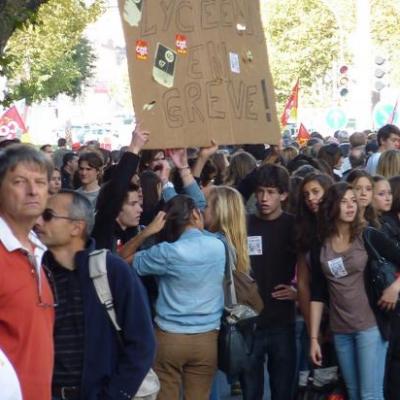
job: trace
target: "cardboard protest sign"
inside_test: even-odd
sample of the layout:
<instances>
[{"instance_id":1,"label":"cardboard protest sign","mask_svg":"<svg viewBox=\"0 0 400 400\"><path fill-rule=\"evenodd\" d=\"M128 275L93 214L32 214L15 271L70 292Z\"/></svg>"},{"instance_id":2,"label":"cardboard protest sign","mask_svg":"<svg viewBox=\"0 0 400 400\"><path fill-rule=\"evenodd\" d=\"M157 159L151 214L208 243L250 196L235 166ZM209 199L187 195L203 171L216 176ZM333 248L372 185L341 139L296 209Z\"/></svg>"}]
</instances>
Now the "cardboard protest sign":
<instances>
[{"instance_id":1,"label":"cardboard protest sign","mask_svg":"<svg viewBox=\"0 0 400 400\"><path fill-rule=\"evenodd\" d=\"M261 21L259 0L118 0L126 43L132 96L136 117L143 127L151 132L150 148L167 148L209 145L212 138L220 144L267 143L279 144L280 130L276 114L274 89L268 63L266 43Z\"/></svg>"}]
</instances>

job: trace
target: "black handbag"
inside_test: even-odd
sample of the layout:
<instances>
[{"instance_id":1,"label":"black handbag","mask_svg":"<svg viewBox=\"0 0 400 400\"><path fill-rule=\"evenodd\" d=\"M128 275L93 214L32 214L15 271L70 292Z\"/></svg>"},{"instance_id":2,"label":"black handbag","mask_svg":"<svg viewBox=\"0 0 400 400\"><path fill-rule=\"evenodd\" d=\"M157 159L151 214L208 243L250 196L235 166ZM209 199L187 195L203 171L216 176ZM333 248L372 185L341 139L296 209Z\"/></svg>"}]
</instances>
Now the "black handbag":
<instances>
[{"instance_id":1,"label":"black handbag","mask_svg":"<svg viewBox=\"0 0 400 400\"><path fill-rule=\"evenodd\" d=\"M232 269L232 258L231 251L226 241L221 239L225 246L226 254L225 277L225 305L220 328L218 340L218 368L225 373L228 377L233 379L237 377L246 365L253 346L253 333L256 326L256 320L258 313L250 306L243 304L238 304L236 294Z\"/></svg>"},{"instance_id":2,"label":"black handbag","mask_svg":"<svg viewBox=\"0 0 400 400\"><path fill-rule=\"evenodd\" d=\"M367 291L369 294L371 305L376 308L379 301L385 289L389 287L397 278L397 267L391 262L379 254L371 242L371 233L374 228L369 227L364 230L363 237L364 241L369 258L367 274ZM397 311L399 307L399 300L396 306Z\"/></svg>"}]
</instances>

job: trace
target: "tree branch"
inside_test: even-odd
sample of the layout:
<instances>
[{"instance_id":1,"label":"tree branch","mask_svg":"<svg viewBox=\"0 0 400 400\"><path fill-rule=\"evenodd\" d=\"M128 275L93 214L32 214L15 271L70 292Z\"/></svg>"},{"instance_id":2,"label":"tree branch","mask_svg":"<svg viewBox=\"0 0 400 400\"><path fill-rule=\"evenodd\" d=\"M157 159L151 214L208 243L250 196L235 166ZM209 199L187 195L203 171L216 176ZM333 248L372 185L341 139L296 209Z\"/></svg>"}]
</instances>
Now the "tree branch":
<instances>
[{"instance_id":1,"label":"tree branch","mask_svg":"<svg viewBox=\"0 0 400 400\"><path fill-rule=\"evenodd\" d=\"M49 0L0 0L0 56L2 56L7 42L17 27L35 14L39 6Z\"/></svg>"}]
</instances>

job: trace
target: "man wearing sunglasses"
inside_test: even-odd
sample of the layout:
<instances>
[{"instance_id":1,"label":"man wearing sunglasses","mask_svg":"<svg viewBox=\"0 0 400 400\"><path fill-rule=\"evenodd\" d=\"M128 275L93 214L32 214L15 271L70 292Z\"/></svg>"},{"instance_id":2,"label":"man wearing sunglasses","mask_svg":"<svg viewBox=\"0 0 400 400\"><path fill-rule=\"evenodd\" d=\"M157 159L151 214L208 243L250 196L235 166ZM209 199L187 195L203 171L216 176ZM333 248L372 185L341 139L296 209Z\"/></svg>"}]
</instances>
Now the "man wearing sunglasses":
<instances>
[{"instance_id":1,"label":"man wearing sunglasses","mask_svg":"<svg viewBox=\"0 0 400 400\"><path fill-rule=\"evenodd\" d=\"M44 271L41 267L41 259L45 249L31 230L36 220L45 208L48 194L48 182L51 175L51 168L44 154L30 146L17 144L7 147L0 155L0 346L14 367L20 382L24 400L51 400L51 382L53 366L53 347L54 299ZM3 390L0 386L0 399Z\"/></svg>"},{"instance_id":2,"label":"man wearing sunglasses","mask_svg":"<svg viewBox=\"0 0 400 400\"><path fill-rule=\"evenodd\" d=\"M132 399L152 364L155 351L155 342L149 308L144 290L135 272L121 259L108 252L106 260L107 275L112 294L117 321L122 329L122 335L118 335L108 316L105 308L98 299L92 279L89 275L89 255L95 248L94 240L89 237L95 220L89 200L80 193L65 190L49 198L46 209L38 219L35 229L39 237L48 249L42 260L51 273L56 301L58 304L54 331L55 361L52 392L54 400Z\"/></svg>"}]
</instances>

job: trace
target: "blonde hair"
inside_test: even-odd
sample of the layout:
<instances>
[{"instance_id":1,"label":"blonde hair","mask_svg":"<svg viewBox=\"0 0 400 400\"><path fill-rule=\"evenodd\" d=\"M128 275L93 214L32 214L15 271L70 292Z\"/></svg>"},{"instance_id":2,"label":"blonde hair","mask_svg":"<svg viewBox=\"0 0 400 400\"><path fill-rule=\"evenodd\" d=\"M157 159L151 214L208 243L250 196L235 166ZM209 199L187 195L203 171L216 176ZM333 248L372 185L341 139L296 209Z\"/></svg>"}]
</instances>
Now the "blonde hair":
<instances>
[{"instance_id":1,"label":"blonde hair","mask_svg":"<svg viewBox=\"0 0 400 400\"><path fill-rule=\"evenodd\" d=\"M387 179L390 179L391 177L400 175L400 150L393 149L391 150L387 150L382 153L379 159L376 174L381 175Z\"/></svg>"},{"instance_id":2,"label":"blonde hair","mask_svg":"<svg viewBox=\"0 0 400 400\"><path fill-rule=\"evenodd\" d=\"M228 242L236 251L237 260L236 267L237 272L243 272L247 273L249 271L250 263L248 252L246 218L245 210L241 194L234 188L227 186L216 186L211 189L208 201L208 207L212 207L213 222L209 229L214 232L220 232L224 234Z\"/></svg>"}]
</instances>

